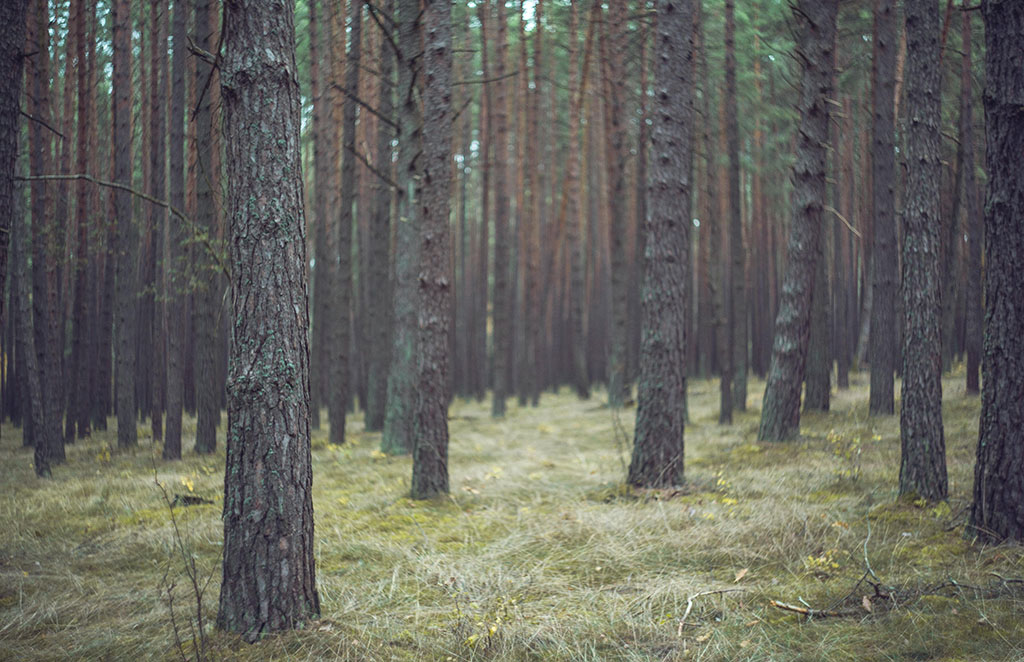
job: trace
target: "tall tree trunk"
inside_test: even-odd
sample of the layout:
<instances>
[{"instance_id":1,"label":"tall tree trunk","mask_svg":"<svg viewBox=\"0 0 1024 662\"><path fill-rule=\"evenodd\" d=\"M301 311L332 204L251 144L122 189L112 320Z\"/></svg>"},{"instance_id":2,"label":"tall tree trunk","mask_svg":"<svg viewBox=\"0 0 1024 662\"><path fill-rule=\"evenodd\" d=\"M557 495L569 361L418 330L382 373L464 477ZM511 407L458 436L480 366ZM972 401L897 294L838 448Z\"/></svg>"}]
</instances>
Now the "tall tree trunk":
<instances>
[{"instance_id":1,"label":"tall tree trunk","mask_svg":"<svg viewBox=\"0 0 1024 662\"><path fill-rule=\"evenodd\" d=\"M265 632L298 628L321 612L315 579L309 404L308 310L300 151L300 97L298 88L292 3L266 0L234 0L227 5L222 83L227 154L231 273L232 329L228 408L227 463L225 483L223 577L216 625L255 641Z\"/></svg>"},{"instance_id":2,"label":"tall tree trunk","mask_svg":"<svg viewBox=\"0 0 1024 662\"><path fill-rule=\"evenodd\" d=\"M378 177L374 183L373 217L371 223L369 246L370 257L368 278L375 294L369 300L371 333L368 379L368 395L365 418L367 430L383 430L386 412L387 384L391 347L392 284L390 271L391 203L393 190L389 184ZM393 83L394 56L390 42L382 38L379 46L380 76L378 111L383 119L377 125L375 164L382 174L390 175L392 168L392 150L393 129L389 122L394 114ZM384 10L392 14L393 2L388 1Z\"/></svg>"},{"instance_id":3,"label":"tall tree trunk","mask_svg":"<svg viewBox=\"0 0 1024 662\"><path fill-rule=\"evenodd\" d=\"M198 287L194 293L194 369L197 415L195 451L202 454L211 453L216 449L216 431L220 416L220 396L217 386L217 309L221 298L217 296L219 277L207 246L199 245L195 253ZM210 239L216 236L218 208L214 195L216 188L214 160L214 134L217 130L213 115L213 87L216 83L216 75L210 63L197 57L195 78L199 97L194 114L197 134L196 227ZM213 38L215 15L212 5L216 0L195 0L195 26L197 46L208 53L216 49Z\"/></svg>"},{"instance_id":4,"label":"tall tree trunk","mask_svg":"<svg viewBox=\"0 0 1024 662\"><path fill-rule=\"evenodd\" d=\"M68 417L77 429L77 435L81 438L89 436L93 395L91 388L89 370L95 350L94 337L95 332L90 325L92 318L90 310L94 295L91 281L90 238L91 193L94 185L85 181L75 183L76 202L75 207L76 246L73 267L73 282L72 345L69 389L70 393ZM90 169L90 138L95 130L93 126L95 109L89 71L86 43L86 25L89 21L91 3L78 0L75 15L76 65L78 121L76 159L76 173L87 173ZM70 76L70 66L64 74Z\"/></svg>"},{"instance_id":5,"label":"tall tree trunk","mask_svg":"<svg viewBox=\"0 0 1024 662\"><path fill-rule=\"evenodd\" d=\"M964 194L968 242L967 251L966 305L966 346L967 362L966 389L969 394L979 393L978 376L983 337L982 314L982 249L984 228L982 215L979 209L975 171L972 70L972 13L965 10L962 14L963 25L962 30L961 104L960 117L961 128L960 138L963 149Z\"/></svg>"},{"instance_id":6,"label":"tall tree trunk","mask_svg":"<svg viewBox=\"0 0 1024 662\"><path fill-rule=\"evenodd\" d=\"M985 23L985 81L984 101L987 132L986 160L988 176L987 203L985 209L985 330L982 357L982 407L969 529L984 541L1024 540L1024 474L1019 470L1024 462L1024 316L1021 271L1024 267L1024 190L1019 159L1024 150L1024 83L1020 75L1020 46L1024 41L1024 5L1009 0L986 0L981 4Z\"/></svg>"},{"instance_id":7,"label":"tall tree trunk","mask_svg":"<svg viewBox=\"0 0 1024 662\"><path fill-rule=\"evenodd\" d=\"M167 121L166 114L167 92L167 20L168 0L155 0L151 7L152 14L151 57L151 75L153 79L153 92L151 100L150 153L151 196L159 200L164 200L166 196L166 159ZM150 205L150 226L153 238L154 294L152 324L152 373L150 377L152 386L150 414L152 432L154 441L161 441L163 437L163 426L164 390L166 375L166 354L165 347L166 303L164 251L164 236L166 221L166 212L162 206Z\"/></svg>"},{"instance_id":8,"label":"tall tree trunk","mask_svg":"<svg viewBox=\"0 0 1024 662\"><path fill-rule=\"evenodd\" d=\"M728 181L731 289L729 323L729 345L732 357L733 382L733 406L740 411L745 411L747 391L747 358L748 346L747 319L746 266L741 205L739 148L739 136L737 107L734 0L726 0L725 48L726 52L725 72L726 84L726 128L729 160Z\"/></svg>"},{"instance_id":9,"label":"tall tree trunk","mask_svg":"<svg viewBox=\"0 0 1024 662\"><path fill-rule=\"evenodd\" d=\"M939 17L934 0L907 0L905 7L908 50L907 112L910 119L906 144L908 176L903 223L905 229L902 282L904 313L903 373L900 420L901 440L900 494L915 494L929 500L944 500L948 494L941 401L941 378L939 250L940 121Z\"/></svg>"},{"instance_id":10,"label":"tall tree trunk","mask_svg":"<svg viewBox=\"0 0 1024 662\"><path fill-rule=\"evenodd\" d=\"M528 111L527 166L529 173L529 209L519 216L526 222L526 270L523 275L526 349L524 361L519 364L525 368L521 387L533 406L537 406L543 379L542 360L542 330L541 289L542 285L541 252L553 247L541 245L542 226L545 208L544 193L545 160L541 140L542 124L541 120L544 76L543 63L543 0L535 0L534 13L532 88L528 92Z\"/></svg>"},{"instance_id":11,"label":"tall tree trunk","mask_svg":"<svg viewBox=\"0 0 1024 662\"><path fill-rule=\"evenodd\" d=\"M17 158L17 146L19 130L21 92L23 72L23 54L25 50L26 15L28 0L11 0L0 4L0 85L0 296L4 292L7 278L7 255L12 223L14 218L15 193L14 180ZM6 311L0 310L0 319L7 319Z\"/></svg>"},{"instance_id":12,"label":"tall tree trunk","mask_svg":"<svg viewBox=\"0 0 1024 662\"><path fill-rule=\"evenodd\" d=\"M830 407L831 371L832 359L831 355L829 318L830 300L830 286L827 253L825 247L830 239L832 219L828 219L826 226L822 228L816 260L817 264L812 295L810 329L808 343L808 353L805 380L804 410L828 411Z\"/></svg>"},{"instance_id":13,"label":"tall tree trunk","mask_svg":"<svg viewBox=\"0 0 1024 662\"><path fill-rule=\"evenodd\" d=\"M314 233L313 243L314 265L312 270L311 395L311 424L314 429L320 429L320 409L323 402L328 364L325 348L327 318L325 305L328 295L326 273L328 269L327 240L327 199L328 191L326 149L329 138L326 132L333 130L324 126L324 108L334 91L325 91L323 82L321 44L318 15L319 0L309 0L309 45L312 113L314 188Z\"/></svg>"},{"instance_id":14,"label":"tall tree trunk","mask_svg":"<svg viewBox=\"0 0 1024 662\"><path fill-rule=\"evenodd\" d=\"M480 402L485 398L488 381L487 340L488 301L490 275L489 270L489 253L490 239L492 171L495 110L493 84L484 82L482 94L479 128L480 140L480 153L482 157L480 191L480 218L476 252L477 258L475 275L477 284L472 312L474 319L474 337L470 339L474 347L473 354L477 364L470 369L474 371L471 380L473 393ZM481 0L477 5L480 24L481 74L485 81L491 77L489 27L489 16L493 10L489 0Z\"/></svg>"},{"instance_id":15,"label":"tall tree trunk","mask_svg":"<svg viewBox=\"0 0 1024 662\"><path fill-rule=\"evenodd\" d=\"M758 439L766 441L793 440L799 433L801 386L803 382L809 335L811 302L824 217L829 116L829 98L831 93L838 0L800 0L794 11L798 26L798 51L803 62L803 69L799 108L801 116L793 175L793 211L787 255L787 263L781 294L770 368L764 396Z\"/></svg>"},{"instance_id":16,"label":"tall tree trunk","mask_svg":"<svg viewBox=\"0 0 1024 662\"><path fill-rule=\"evenodd\" d=\"M504 417L506 410L507 387L511 367L509 357L512 341L512 322L511 315L513 287L510 278L510 233L509 229L510 205L508 174L508 105L506 93L507 85L498 83L495 101L495 143L494 176L495 186L493 328L493 384L492 417ZM497 37L494 79L501 79L505 77L507 58L507 20L502 3L496 3Z\"/></svg>"},{"instance_id":17,"label":"tall tree trunk","mask_svg":"<svg viewBox=\"0 0 1024 662\"><path fill-rule=\"evenodd\" d=\"M686 374L687 311L686 282L689 276L691 176L690 172L693 113L693 0L658 0L655 39L655 100L651 138L652 159L648 188L650 213L645 222L644 281L642 299L643 322L635 440L628 479L631 484L648 487L665 487L683 483Z\"/></svg>"},{"instance_id":18,"label":"tall tree trunk","mask_svg":"<svg viewBox=\"0 0 1024 662\"><path fill-rule=\"evenodd\" d=\"M34 340L44 416L43 427L33 429L36 454L45 453L50 466L64 462L62 375L60 336L60 308L58 304L57 264L61 254L58 247L62 232L53 216L50 198L53 188L48 181L33 181L30 188L32 227L32 299ZM49 80L50 73L48 4L43 0L35 0L28 18L28 52L35 52L30 59L31 72L27 82L30 114L39 120L29 123L29 157L31 174L35 176L51 174L51 132L41 123L50 121Z\"/></svg>"},{"instance_id":19,"label":"tall tree trunk","mask_svg":"<svg viewBox=\"0 0 1024 662\"><path fill-rule=\"evenodd\" d=\"M186 304L185 247L186 229L178 218L170 217L168 224L168 263L166 267L167 317L166 427L163 454L165 460L181 459L181 439L184 386L184 345ZM171 99L169 120L169 183L171 204L180 209L185 208L184 167L185 74L187 18L191 9L189 0L174 0L174 11L172 31L173 52L171 78Z\"/></svg>"},{"instance_id":20,"label":"tall tree trunk","mask_svg":"<svg viewBox=\"0 0 1024 662\"><path fill-rule=\"evenodd\" d=\"M358 97L361 48L362 0L352 0L349 47L345 63L345 94L342 125L343 145L340 198L336 227L337 237L337 276L335 282L334 301L337 305L328 332L332 337L334 359L330 363L329 372L330 394L328 406L330 419L330 441L340 446L345 441L346 411L350 396L351 362L350 357L352 294L352 237L356 184L355 154L356 150L356 103L352 100ZM332 35L336 38L344 40L344 31Z\"/></svg>"},{"instance_id":21,"label":"tall tree trunk","mask_svg":"<svg viewBox=\"0 0 1024 662\"><path fill-rule=\"evenodd\" d=\"M34 446L34 468L38 477L51 477L51 450L40 444L36 432L42 429L44 415L40 378L34 344L30 292L29 250L31 229L22 202L21 192L15 187L12 211L16 214L11 220L14 235L11 249L12 275L11 284L12 290L13 314L17 328L17 354L21 359L23 367L19 369L23 378L22 419L23 446ZM17 150L18 141L16 137L14 146Z\"/></svg>"},{"instance_id":22,"label":"tall tree trunk","mask_svg":"<svg viewBox=\"0 0 1024 662\"><path fill-rule=\"evenodd\" d=\"M572 354L572 382L578 396L584 399L590 398L590 386L586 360L585 310L585 255L583 249L584 220L580 206L581 189L580 172L580 127L576 119L582 115L582 97L577 91L586 84L578 79L587 75L588 63L581 66L578 47L578 0L572 0L570 10L569 43L569 75L570 121L566 169L567 205L567 241L570 253L570 332L569 343ZM593 38L594 24L592 20L588 26L586 51L589 55Z\"/></svg>"},{"instance_id":23,"label":"tall tree trunk","mask_svg":"<svg viewBox=\"0 0 1024 662\"><path fill-rule=\"evenodd\" d=\"M869 412L875 415L888 415L894 413L894 375L897 359L897 337L895 303L898 281L898 265L896 241L895 196L894 190L896 177L894 147L895 126L894 91L897 51L897 29L894 0L876 0L873 72L873 144L872 155L873 225L872 275L870 351L871 377Z\"/></svg>"},{"instance_id":24,"label":"tall tree trunk","mask_svg":"<svg viewBox=\"0 0 1024 662\"><path fill-rule=\"evenodd\" d=\"M627 224L625 170L626 160L625 139L627 120L625 104L625 69L627 14L626 0L610 0L603 42L605 46L604 61L606 94L607 102L605 106L607 150L606 160L608 181L607 204L610 215L609 239L611 248L611 338L608 373L608 390L609 404L613 407L622 407L631 389L626 370L628 335L628 301Z\"/></svg>"},{"instance_id":25,"label":"tall tree trunk","mask_svg":"<svg viewBox=\"0 0 1024 662\"><path fill-rule=\"evenodd\" d=\"M420 99L417 80L420 67L417 55L420 51L419 8L417 0L397 0L396 5L399 55L398 84L398 138L397 179L399 185L395 253L393 341L387 388L387 403L382 441L382 451L400 455L412 451L416 402L417 362L417 274L419 270L419 188L422 184L417 158L422 142Z\"/></svg>"},{"instance_id":26,"label":"tall tree trunk","mask_svg":"<svg viewBox=\"0 0 1024 662\"><path fill-rule=\"evenodd\" d=\"M412 485L412 498L421 499L448 492L448 428L447 424L449 351L448 334L452 319L452 302L450 277L449 202L450 198L452 125L451 94L452 49L451 38L451 4L446 0L425 0L422 29L425 48L423 59L424 96L423 101L423 193L417 201L421 220L420 237L420 265L418 282L418 313L417 402L415 412Z\"/></svg>"}]
</instances>

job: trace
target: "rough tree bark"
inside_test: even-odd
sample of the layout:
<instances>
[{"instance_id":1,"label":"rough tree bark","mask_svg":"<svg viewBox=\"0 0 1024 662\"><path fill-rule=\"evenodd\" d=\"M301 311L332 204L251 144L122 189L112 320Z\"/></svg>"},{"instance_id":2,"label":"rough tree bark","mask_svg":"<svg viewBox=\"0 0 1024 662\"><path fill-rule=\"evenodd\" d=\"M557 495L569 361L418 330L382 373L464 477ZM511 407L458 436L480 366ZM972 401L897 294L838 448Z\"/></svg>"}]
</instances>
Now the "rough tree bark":
<instances>
[{"instance_id":1,"label":"rough tree bark","mask_svg":"<svg viewBox=\"0 0 1024 662\"><path fill-rule=\"evenodd\" d=\"M810 327L810 308L824 215L829 117L829 99L832 89L832 74L838 0L800 0L794 10L798 28L798 56L803 65L799 107L801 116L793 175L793 212L787 254L787 264L781 293L771 360L763 402L758 439L765 441L783 441L795 438L799 433L801 387L803 382Z\"/></svg>"},{"instance_id":2,"label":"rough tree bark","mask_svg":"<svg viewBox=\"0 0 1024 662\"><path fill-rule=\"evenodd\" d=\"M227 154L232 309L233 313L228 396L227 468L225 473L223 578L217 620L217 627L239 633L253 642L264 632L297 628L320 611L315 579L309 410L309 368L305 225L303 216L300 147L300 95L298 90L292 3L269 0L229 0L226 6L224 54L221 72Z\"/></svg>"},{"instance_id":3,"label":"rough tree bark","mask_svg":"<svg viewBox=\"0 0 1024 662\"><path fill-rule=\"evenodd\" d=\"M1024 41L1024 4L1010 0L986 0L982 5L985 28L985 80L984 102L987 131L987 151L988 190L985 212L985 330L982 357L982 405L972 506L969 527L984 541L1024 540L1024 428L1024 298L1020 274L1024 266L1024 181L1019 161L1024 149L1024 80L1021 76L1021 45Z\"/></svg>"},{"instance_id":4,"label":"rough tree bark","mask_svg":"<svg viewBox=\"0 0 1024 662\"><path fill-rule=\"evenodd\" d=\"M423 102L423 193L416 202L421 221L420 236L420 263L418 277L418 311L417 402L415 410L412 486L412 498L421 499L448 492L448 472L447 468L448 430L447 424L449 351L448 338L452 317L452 296L449 269L450 256L449 217L451 173L452 113L451 105L452 81L451 4L446 0L426 0L422 16L424 97Z\"/></svg>"},{"instance_id":5,"label":"rough tree bark","mask_svg":"<svg viewBox=\"0 0 1024 662\"><path fill-rule=\"evenodd\" d=\"M903 221L904 228L902 285L904 314L903 372L900 418L901 440L900 494L914 493L928 500L944 500L948 492L941 401L941 375L939 250L940 120L939 17L934 0L908 0L905 6L908 56L906 89L907 95L908 132L906 146L908 168Z\"/></svg>"},{"instance_id":6,"label":"rough tree bark","mask_svg":"<svg viewBox=\"0 0 1024 662\"><path fill-rule=\"evenodd\" d=\"M687 312L686 281L689 276L690 207L691 193L690 169L693 114L693 0L658 0L655 36L654 94L651 136L651 160L648 182L649 213L645 223L644 280L642 294L642 336L639 360L638 403L634 445L628 480L633 486L664 487L683 483L686 374L686 348Z\"/></svg>"},{"instance_id":7,"label":"rough tree bark","mask_svg":"<svg viewBox=\"0 0 1024 662\"><path fill-rule=\"evenodd\" d=\"M897 357L897 339L895 301L898 283L896 244L895 194L894 189L896 179L894 145L895 128L894 91L898 45L895 0L876 0L873 70L873 133L872 168L873 212L872 288L870 303L870 354L871 372L869 412L874 415L889 415L894 413L894 375Z\"/></svg>"}]
</instances>

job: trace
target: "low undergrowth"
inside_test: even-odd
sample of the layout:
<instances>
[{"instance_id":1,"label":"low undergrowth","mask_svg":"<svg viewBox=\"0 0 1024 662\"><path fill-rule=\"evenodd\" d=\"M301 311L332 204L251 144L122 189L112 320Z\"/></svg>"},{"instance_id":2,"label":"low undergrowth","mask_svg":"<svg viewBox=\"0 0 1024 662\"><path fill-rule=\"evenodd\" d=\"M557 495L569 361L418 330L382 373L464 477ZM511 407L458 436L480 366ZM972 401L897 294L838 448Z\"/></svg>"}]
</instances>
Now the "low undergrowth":
<instances>
[{"instance_id":1,"label":"low undergrowth","mask_svg":"<svg viewBox=\"0 0 1024 662\"><path fill-rule=\"evenodd\" d=\"M756 443L759 397L727 427L717 425L717 383L691 381L685 486L677 490L642 491L622 485L629 448L616 441L613 414L594 400L582 402L566 392L542 397L541 408L511 406L507 419L492 421L487 403L457 401L451 409L451 497L422 503L408 499L410 459L381 455L378 434L364 432L356 415L349 444L329 446L324 429L313 433L317 573L323 614L303 631L271 636L253 646L211 630L208 655L214 660L950 660L1018 660L1024 658L1024 550L1016 546L983 547L962 538L970 496L979 402L964 395L960 380L944 385L951 498L941 505L895 497L899 454L898 418L867 417L867 375L854 375L852 389L834 394L832 412L805 415L802 439L785 445ZM162 587L189 585L170 519L152 470L170 493L213 502L175 507L181 535L201 577L214 575L204 606L207 624L214 621L219 585L224 451L166 464L141 425L139 450L118 453L114 429L68 447L68 463L45 482L35 478L18 430L4 425L0 452L0 658L14 660L179 660ZM186 614L188 594L180 590L175 606ZM625 410L620 424L631 432L633 411ZM813 615L771 606L772 600Z\"/></svg>"}]
</instances>

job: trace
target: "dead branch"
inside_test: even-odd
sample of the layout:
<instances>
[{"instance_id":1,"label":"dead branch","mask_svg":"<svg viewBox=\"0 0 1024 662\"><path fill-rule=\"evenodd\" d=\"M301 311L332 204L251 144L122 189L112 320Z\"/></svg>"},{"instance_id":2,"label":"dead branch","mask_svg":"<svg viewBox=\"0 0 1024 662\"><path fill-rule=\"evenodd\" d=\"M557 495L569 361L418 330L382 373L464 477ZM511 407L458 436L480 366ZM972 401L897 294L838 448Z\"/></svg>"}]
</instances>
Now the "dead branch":
<instances>
[{"instance_id":1,"label":"dead branch","mask_svg":"<svg viewBox=\"0 0 1024 662\"><path fill-rule=\"evenodd\" d=\"M769 601L770 606L780 609L804 615L808 618L842 617L854 615L861 613L855 610L844 610L840 611L812 609L814 608L790 604L774 600Z\"/></svg>"},{"instance_id":2,"label":"dead branch","mask_svg":"<svg viewBox=\"0 0 1024 662\"><path fill-rule=\"evenodd\" d=\"M166 209L188 226L193 232L194 238L198 239L207 249L219 268L226 277L230 274L228 268L210 242L209 238L197 232L196 224L180 210L169 202L157 198L124 184L102 180L83 173L63 175L49 175L17 176L13 179L20 181L47 181L80 180L87 181L97 185L124 191Z\"/></svg>"},{"instance_id":3,"label":"dead branch","mask_svg":"<svg viewBox=\"0 0 1024 662\"><path fill-rule=\"evenodd\" d=\"M712 595L743 591L746 589L740 588L729 588L723 589L699 592L688 597L687 602L687 606L682 616L679 621L677 629L677 636L682 638L682 632L683 628L686 624L686 620L692 611L694 601L698 598Z\"/></svg>"}]
</instances>

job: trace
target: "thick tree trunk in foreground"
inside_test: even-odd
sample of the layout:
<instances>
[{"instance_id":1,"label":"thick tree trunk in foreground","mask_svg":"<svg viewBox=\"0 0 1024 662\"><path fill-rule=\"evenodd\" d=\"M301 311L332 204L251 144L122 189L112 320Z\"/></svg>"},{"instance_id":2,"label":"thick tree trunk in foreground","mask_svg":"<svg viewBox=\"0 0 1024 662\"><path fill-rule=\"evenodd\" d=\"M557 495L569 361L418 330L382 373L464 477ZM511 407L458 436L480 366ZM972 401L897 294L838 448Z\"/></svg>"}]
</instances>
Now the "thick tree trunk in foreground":
<instances>
[{"instance_id":1,"label":"thick tree trunk in foreground","mask_svg":"<svg viewBox=\"0 0 1024 662\"><path fill-rule=\"evenodd\" d=\"M895 134L894 89L898 45L895 0L877 0L875 11L875 37L873 67L873 127L872 172L873 212L872 289L870 299L870 352L871 374L869 412L874 415L888 415L894 413L894 375L897 357L897 339L895 303L898 284L896 242L896 224L894 208L896 175L895 170L894 139Z\"/></svg>"},{"instance_id":2,"label":"thick tree trunk in foreground","mask_svg":"<svg viewBox=\"0 0 1024 662\"><path fill-rule=\"evenodd\" d=\"M686 374L686 344L687 314L686 280L689 276L690 207L691 193L690 171L693 113L693 0L659 0L655 37L655 89L651 137L651 159L648 189L649 216L645 223L644 280L642 294L642 331L639 361L638 402L634 447L628 479L631 484L648 487L664 487L683 483Z\"/></svg>"},{"instance_id":3,"label":"thick tree trunk in foreground","mask_svg":"<svg viewBox=\"0 0 1024 662\"><path fill-rule=\"evenodd\" d=\"M1024 265L1024 180L1019 159L1024 152L1024 81L1020 74L1020 49L1024 39L1024 5L1010 0L987 0L983 3L986 49L985 54L986 86L984 96L987 136L988 191L986 209L985 331L982 358L982 407L970 527L983 541L1024 540L1024 429L1024 299L1024 286L1019 278Z\"/></svg>"},{"instance_id":4,"label":"thick tree trunk in foreground","mask_svg":"<svg viewBox=\"0 0 1024 662\"><path fill-rule=\"evenodd\" d=\"M907 91L908 132L906 147L908 168L904 210L903 274L902 281L904 316L903 373L900 420L901 443L900 494L914 493L929 500L944 500L948 494L941 401L941 375L939 250L940 122L939 17L934 0L908 0L905 7L908 48Z\"/></svg>"},{"instance_id":5,"label":"thick tree trunk in foreground","mask_svg":"<svg viewBox=\"0 0 1024 662\"><path fill-rule=\"evenodd\" d=\"M766 441L783 441L795 438L799 434L800 400L809 338L811 301L823 221L826 186L826 158L829 130L829 99L832 89L834 50L838 0L801 0L794 12L798 26L798 50L804 64L799 105L801 117L793 175L793 216L788 247L786 271L781 294L770 368L764 396L758 439Z\"/></svg>"},{"instance_id":6,"label":"thick tree trunk in foreground","mask_svg":"<svg viewBox=\"0 0 1024 662\"><path fill-rule=\"evenodd\" d=\"M449 226L452 126L451 89L452 54L451 31L451 6L447 0L426 0L422 29L425 48L423 59L424 92L423 113L423 194L416 202L421 220L420 237L420 264L418 282L418 314L417 403L415 411L412 486L412 498L421 499L448 492L448 428L447 424L449 352L448 336L452 320L452 295L449 268L450 259Z\"/></svg>"},{"instance_id":7,"label":"thick tree trunk in foreground","mask_svg":"<svg viewBox=\"0 0 1024 662\"><path fill-rule=\"evenodd\" d=\"M227 154L233 324L229 375L227 465L225 474L223 578L216 625L254 641L264 632L297 628L320 611L315 579L309 410L309 367L305 232L300 159L300 101L295 60L293 5L265 0L231 0L227 5L222 83Z\"/></svg>"}]
</instances>

